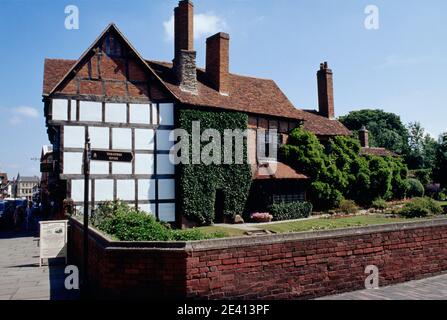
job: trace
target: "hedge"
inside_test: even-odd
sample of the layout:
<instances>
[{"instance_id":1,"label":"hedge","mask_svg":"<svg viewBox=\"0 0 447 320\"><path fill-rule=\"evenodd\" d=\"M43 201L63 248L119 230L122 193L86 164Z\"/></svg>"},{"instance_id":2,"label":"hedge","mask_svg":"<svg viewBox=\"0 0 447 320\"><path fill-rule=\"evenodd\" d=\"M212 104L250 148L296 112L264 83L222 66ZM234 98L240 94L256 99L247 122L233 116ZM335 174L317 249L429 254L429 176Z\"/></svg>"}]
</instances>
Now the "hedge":
<instances>
[{"instance_id":1,"label":"hedge","mask_svg":"<svg viewBox=\"0 0 447 320\"><path fill-rule=\"evenodd\" d=\"M313 208L311 203L305 202L293 202L287 203L283 202L283 203L274 204L269 207L269 211L273 216L274 221L280 221L297 219L306 218L310 216Z\"/></svg>"},{"instance_id":2,"label":"hedge","mask_svg":"<svg viewBox=\"0 0 447 320\"><path fill-rule=\"evenodd\" d=\"M188 220L193 221L201 225L208 225L214 222L214 211L216 195L216 190L222 190L224 194L224 215L231 219L236 215L244 212L246 202L248 197L252 179L251 168L247 160L246 142L245 140L244 153L244 164L219 165L213 164L208 165L202 164L181 164L178 166L179 180L179 210ZM200 122L200 127L202 132L206 129L215 129L221 133L222 137L225 129L229 129L233 130L238 129L243 131L247 129L248 119L248 115L241 113L220 111L216 112L212 111L183 108L178 110L178 127L184 129L191 134L192 130L192 124L195 120ZM189 146L190 156L193 148ZM202 143L202 147L208 143Z\"/></svg>"}]
</instances>

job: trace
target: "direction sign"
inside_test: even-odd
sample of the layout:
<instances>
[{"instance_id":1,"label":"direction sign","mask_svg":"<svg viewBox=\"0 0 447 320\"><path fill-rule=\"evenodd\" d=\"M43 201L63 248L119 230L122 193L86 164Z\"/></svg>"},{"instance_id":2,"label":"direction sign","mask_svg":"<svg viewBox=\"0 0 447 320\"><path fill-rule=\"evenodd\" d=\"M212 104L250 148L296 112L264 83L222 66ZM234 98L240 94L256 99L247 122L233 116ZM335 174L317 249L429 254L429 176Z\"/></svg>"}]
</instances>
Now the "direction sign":
<instances>
[{"instance_id":1,"label":"direction sign","mask_svg":"<svg viewBox=\"0 0 447 320\"><path fill-rule=\"evenodd\" d=\"M94 161L118 162L126 162L128 163L133 161L133 153L131 152L121 152L102 150L92 150L91 153L91 160Z\"/></svg>"}]
</instances>

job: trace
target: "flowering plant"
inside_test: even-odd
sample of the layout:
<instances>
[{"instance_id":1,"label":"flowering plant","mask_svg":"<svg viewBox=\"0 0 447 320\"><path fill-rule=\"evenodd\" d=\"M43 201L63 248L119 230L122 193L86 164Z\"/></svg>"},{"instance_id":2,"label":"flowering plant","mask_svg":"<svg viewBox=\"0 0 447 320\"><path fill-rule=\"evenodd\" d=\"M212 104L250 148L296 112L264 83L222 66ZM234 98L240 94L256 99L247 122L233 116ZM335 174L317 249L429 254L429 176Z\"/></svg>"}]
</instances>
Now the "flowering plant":
<instances>
[{"instance_id":1,"label":"flowering plant","mask_svg":"<svg viewBox=\"0 0 447 320\"><path fill-rule=\"evenodd\" d=\"M267 213L254 213L251 215L251 219L255 221L265 222L269 222L272 221L273 217L271 214Z\"/></svg>"}]
</instances>

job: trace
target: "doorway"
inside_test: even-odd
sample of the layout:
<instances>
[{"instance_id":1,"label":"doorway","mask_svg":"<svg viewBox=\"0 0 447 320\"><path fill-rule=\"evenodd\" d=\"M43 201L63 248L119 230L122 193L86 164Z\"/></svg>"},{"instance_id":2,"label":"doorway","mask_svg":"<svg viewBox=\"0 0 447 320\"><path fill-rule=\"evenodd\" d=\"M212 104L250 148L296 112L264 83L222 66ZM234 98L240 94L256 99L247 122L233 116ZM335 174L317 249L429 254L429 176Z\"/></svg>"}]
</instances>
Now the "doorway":
<instances>
[{"instance_id":1,"label":"doorway","mask_svg":"<svg viewBox=\"0 0 447 320\"><path fill-rule=\"evenodd\" d=\"M215 218L214 217L215 223L223 223L225 222L224 209L225 195L223 190L221 189L217 189L216 191L215 200L215 204L214 208Z\"/></svg>"}]
</instances>

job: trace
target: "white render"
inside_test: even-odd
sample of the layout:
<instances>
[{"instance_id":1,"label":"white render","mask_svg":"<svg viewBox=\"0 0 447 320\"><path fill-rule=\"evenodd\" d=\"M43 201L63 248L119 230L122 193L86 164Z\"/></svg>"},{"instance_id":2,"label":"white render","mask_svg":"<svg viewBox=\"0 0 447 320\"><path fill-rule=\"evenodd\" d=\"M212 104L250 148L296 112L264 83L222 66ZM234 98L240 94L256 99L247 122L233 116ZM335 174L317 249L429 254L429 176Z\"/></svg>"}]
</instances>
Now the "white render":
<instances>
[{"instance_id":1,"label":"white render","mask_svg":"<svg viewBox=\"0 0 447 320\"><path fill-rule=\"evenodd\" d=\"M127 106L126 104L106 103L105 108L105 120L106 122L115 123L126 123L127 121Z\"/></svg>"},{"instance_id":2,"label":"white render","mask_svg":"<svg viewBox=\"0 0 447 320\"><path fill-rule=\"evenodd\" d=\"M82 169L83 153L67 152L65 152L63 158L63 173L66 174L82 174Z\"/></svg>"},{"instance_id":3,"label":"white render","mask_svg":"<svg viewBox=\"0 0 447 320\"><path fill-rule=\"evenodd\" d=\"M95 180L95 201L110 201L114 200L114 181L112 180Z\"/></svg>"},{"instance_id":4,"label":"white render","mask_svg":"<svg viewBox=\"0 0 447 320\"><path fill-rule=\"evenodd\" d=\"M173 179L166 180L160 179L162 180L158 180L158 195L160 200L171 200L175 199L175 180Z\"/></svg>"},{"instance_id":5,"label":"white render","mask_svg":"<svg viewBox=\"0 0 447 320\"><path fill-rule=\"evenodd\" d=\"M156 190L155 186L156 180L148 180L140 179L142 180L138 180L138 200L146 201L151 200L155 200L156 198Z\"/></svg>"},{"instance_id":6,"label":"white render","mask_svg":"<svg viewBox=\"0 0 447 320\"><path fill-rule=\"evenodd\" d=\"M113 128L112 131L112 148L115 150L131 150L132 146L132 133L131 129L127 128Z\"/></svg>"},{"instance_id":7,"label":"white render","mask_svg":"<svg viewBox=\"0 0 447 320\"><path fill-rule=\"evenodd\" d=\"M85 138L85 127L81 126L65 126L64 129L64 148L84 148Z\"/></svg>"},{"instance_id":8,"label":"white render","mask_svg":"<svg viewBox=\"0 0 447 320\"><path fill-rule=\"evenodd\" d=\"M175 167L173 163L172 164L169 158L169 155L157 155L157 174L162 175L171 175L175 174Z\"/></svg>"},{"instance_id":9,"label":"white render","mask_svg":"<svg viewBox=\"0 0 447 320\"><path fill-rule=\"evenodd\" d=\"M109 148L109 137L110 133L109 132L109 128L105 127L90 127L88 128L89 132L89 135L92 149L103 149L108 150Z\"/></svg>"},{"instance_id":10,"label":"white render","mask_svg":"<svg viewBox=\"0 0 447 320\"><path fill-rule=\"evenodd\" d=\"M98 102L94 102L80 101L80 121L101 122L102 120L102 103Z\"/></svg>"},{"instance_id":11,"label":"white render","mask_svg":"<svg viewBox=\"0 0 447 320\"><path fill-rule=\"evenodd\" d=\"M90 166L90 173L96 175L107 175L109 172L109 163L107 162L95 161L91 161Z\"/></svg>"},{"instance_id":12,"label":"white render","mask_svg":"<svg viewBox=\"0 0 447 320\"><path fill-rule=\"evenodd\" d=\"M52 103L52 119L54 120L63 121L67 121L68 119L68 100L62 99L54 99Z\"/></svg>"},{"instance_id":13,"label":"white render","mask_svg":"<svg viewBox=\"0 0 447 320\"><path fill-rule=\"evenodd\" d=\"M170 135L171 131L169 130L157 130L156 135L157 133L157 149L160 150L165 151L169 151L172 147L174 145L174 141L170 141Z\"/></svg>"},{"instance_id":14,"label":"white render","mask_svg":"<svg viewBox=\"0 0 447 320\"><path fill-rule=\"evenodd\" d=\"M160 220L168 222L173 222L176 220L175 217L175 204L171 203L167 204L159 204L159 216Z\"/></svg>"},{"instance_id":15,"label":"white render","mask_svg":"<svg viewBox=\"0 0 447 320\"><path fill-rule=\"evenodd\" d=\"M117 198L121 200L128 201L136 200L135 199L135 180L118 180L117 183Z\"/></svg>"},{"instance_id":16,"label":"white render","mask_svg":"<svg viewBox=\"0 0 447 320\"><path fill-rule=\"evenodd\" d=\"M140 204L139 206L139 210L147 213L151 215L155 215L156 209L156 204Z\"/></svg>"},{"instance_id":17,"label":"white render","mask_svg":"<svg viewBox=\"0 0 447 320\"><path fill-rule=\"evenodd\" d=\"M157 109L157 105L155 104L151 104L152 115L153 119L152 120L152 124L157 125L155 124L159 124L158 113Z\"/></svg>"},{"instance_id":18,"label":"white render","mask_svg":"<svg viewBox=\"0 0 447 320\"><path fill-rule=\"evenodd\" d=\"M138 175L147 174L154 174L154 155L150 154L136 154L135 157L135 174L140 174Z\"/></svg>"},{"instance_id":19,"label":"white render","mask_svg":"<svg viewBox=\"0 0 447 320\"><path fill-rule=\"evenodd\" d=\"M84 180L72 180L71 185L71 196L72 200L76 202L80 202L84 201ZM91 200L91 192L88 194L90 195L89 199ZM89 187L91 191L91 180Z\"/></svg>"},{"instance_id":20,"label":"white render","mask_svg":"<svg viewBox=\"0 0 447 320\"><path fill-rule=\"evenodd\" d=\"M130 104L130 123L139 124L150 124L151 117L150 114L150 108L151 108L149 104Z\"/></svg>"},{"instance_id":21,"label":"white render","mask_svg":"<svg viewBox=\"0 0 447 320\"><path fill-rule=\"evenodd\" d=\"M132 163L125 163L116 162L112 163L112 174L132 174Z\"/></svg>"},{"instance_id":22,"label":"white render","mask_svg":"<svg viewBox=\"0 0 447 320\"><path fill-rule=\"evenodd\" d=\"M154 135L154 130L150 129L135 129L135 149L138 150L148 151L149 150L154 150L155 143L154 139L155 133Z\"/></svg>"},{"instance_id":23,"label":"white render","mask_svg":"<svg viewBox=\"0 0 447 320\"><path fill-rule=\"evenodd\" d=\"M159 108L160 116L160 125L174 126L174 105L171 103L168 104L160 104Z\"/></svg>"}]
</instances>

